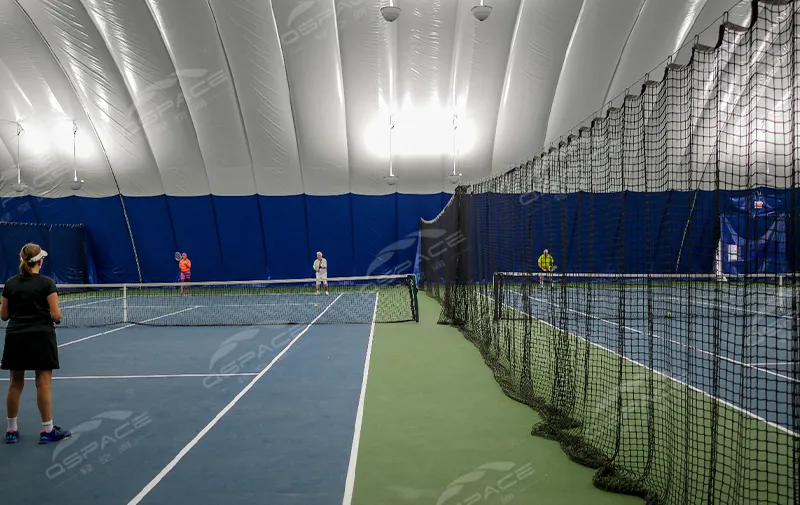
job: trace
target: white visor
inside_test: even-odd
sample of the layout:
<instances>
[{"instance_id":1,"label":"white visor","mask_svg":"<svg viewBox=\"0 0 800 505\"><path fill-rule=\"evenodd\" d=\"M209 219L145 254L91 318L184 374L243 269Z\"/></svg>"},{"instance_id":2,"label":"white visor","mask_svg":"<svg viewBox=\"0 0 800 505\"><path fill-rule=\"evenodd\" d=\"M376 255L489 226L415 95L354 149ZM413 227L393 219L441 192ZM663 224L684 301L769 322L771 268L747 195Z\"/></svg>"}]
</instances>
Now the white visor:
<instances>
[{"instance_id":1,"label":"white visor","mask_svg":"<svg viewBox=\"0 0 800 505\"><path fill-rule=\"evenodd\" d=\"M38 254L26 262L30 264L35 263L44 258L48 256L48 253L44 250L42 249L39 254ZM24 262L24 258L21 257L21 258Z\"/></svg>"}]
</instances>

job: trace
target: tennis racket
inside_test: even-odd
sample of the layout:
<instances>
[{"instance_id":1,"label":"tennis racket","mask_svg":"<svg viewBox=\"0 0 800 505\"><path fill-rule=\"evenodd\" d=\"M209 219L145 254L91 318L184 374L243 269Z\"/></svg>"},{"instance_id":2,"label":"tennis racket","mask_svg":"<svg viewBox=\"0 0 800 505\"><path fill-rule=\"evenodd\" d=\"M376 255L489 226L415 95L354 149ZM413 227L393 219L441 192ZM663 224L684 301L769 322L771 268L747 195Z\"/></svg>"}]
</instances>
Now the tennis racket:
<instances>
[{"instance_id":1,"label":"tennis racket","mask_svg":"<svg viewBox=\"0 0 800 505\"><path fill-rule=\"evenodd\" d=\"M182 258L182 254L179 252L175 252L175 257L176 261L180 261Z\"/></svg>"}]
</instances>

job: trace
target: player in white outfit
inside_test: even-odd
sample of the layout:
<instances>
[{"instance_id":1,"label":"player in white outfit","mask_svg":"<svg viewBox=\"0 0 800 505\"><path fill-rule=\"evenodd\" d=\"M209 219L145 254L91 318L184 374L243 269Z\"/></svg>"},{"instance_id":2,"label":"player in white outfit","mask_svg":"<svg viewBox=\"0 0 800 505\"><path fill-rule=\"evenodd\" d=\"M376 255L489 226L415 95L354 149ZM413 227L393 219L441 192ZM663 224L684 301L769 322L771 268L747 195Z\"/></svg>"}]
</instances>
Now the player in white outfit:
<instances>
[{"instance_id":1,"label":"player in white outfit","mask_svg":"<svg viewBox=\"0 0 800 505\"><path fill-rule=\"evenodd\" d=\"M324 282L326 293L328 295L327 268L327 260L323 256L321 252L316 252L317 258L314 262L313 267L316 273L316 293L319 294L320 290L320 284Z\"/></svg>"}]
</instances>

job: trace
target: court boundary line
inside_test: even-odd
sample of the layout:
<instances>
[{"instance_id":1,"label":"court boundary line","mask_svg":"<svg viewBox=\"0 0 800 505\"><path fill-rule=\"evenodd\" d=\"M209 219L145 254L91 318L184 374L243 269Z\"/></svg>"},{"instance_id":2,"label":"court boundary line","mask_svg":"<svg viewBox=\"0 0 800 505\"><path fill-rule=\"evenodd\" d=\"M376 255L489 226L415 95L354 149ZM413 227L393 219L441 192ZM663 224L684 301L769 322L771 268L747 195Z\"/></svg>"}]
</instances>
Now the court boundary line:
<instances>
[{"instance_id":1,"label":"court boundary line","mask_svg":"<svg viewBox=\"0 0 800 505\"><path fill-rule=\"evenodd\" d=\"M725 309L735 313L738 311L748 311L747 313L738 315L734 314L734 317L747 317L753 315L757 316L774 317L783 319L792 320L792 316L776 314L772 314L767 312L755 311L749 311L745 308L726 302L720 302L721 305L725 305ZM719 308L710 302L699 301L692 299L690 303L695 304L702 305L708 308L714 309ZM668 298L672 301L685 301L687 300L671 295ZM773 296L777 297L781 295L766 295L769 296Z\"/></svg>"},{"instance_id":2,"label":"court boundary line","mask_svg":"<svg viewBox=\"0 0 800 505\"><path fill-rule=\"evenodd\" d=\"M615 356L631 363L639 366L644 369L688 388L708 398L713 402L717 402L742 414L762 422L771 427L788 435L796 437L800 436L800 433L797 433L788 428L768 420L755 413L717 397L697 387L687 383L666 373L655 369L626 356L622 355L617 352L587 338L574 333L557 328L551 324L530 314L526 314L522 311L503 302L502 304L510 309L520 313L554 329L555 331L564 332L571 336L603 350ZM494 298L479 292L479 296L483 296L494 302ZM498 320L495 324L499 324Z\"/></svg>"},{"instance_id":3,"label":"court boundary line","mask_svg":"<svg viewBox=\"0 0 800 505\"><path fill-rule=\"evenodd\" d=\"M64 300L64 304L61 308L65 309L80 308L88 306L103 303L107 303L118 299L112 298L105 298L100 300L84 303L80 303L73 305L69 305L73 300ZM74 300L75 301L80 301L78 300ZM61 302L61 300L58 301Z\"/></svg>"},{"instance_id":4,"label":"court boundary line","mask_svg":"<svg viewBox=\"0 0 800 505\"><path fill-rule=\"evenodd\" d=\"M211 429L231 410L278 361L316 322L323 315L332 307L341 296L340 293L323 311L283 348L283 350L274 357L267 366L262 369L215 417L188 443L184 446L172 460L133 498L129 501L127 505L136 505L142 501L172 470Z\"/></svg>"},{"instance_id":5,"label":"court boundary line","mask_svg":"<svg viewBox=\"0 0 800 505\"><path fill-rule=\"evenodd\" d=\"M69 341L58 345L58 349L64 347L77 343L126 329L138 325L136 324L127 324L127 325L116 328L92 335L78 339ZM142 324L182 313L196 308L198 307L190 307L185 309L156 317L143 321Z\"/></svg>"},{"instance_id":6,"label":"court boundary line","mask_svg":"<svg viewBox=\"0 0 800 505\"><path fill-rule=\"evenodd\" d=\"M672 376L641 363L629 357L620 354L600 344L587 339L571 332L567 332L569 335L582 340L622 359L652 372L662 377L673 381L705 396L712 400L732 409L764 423L788 435L796 437L800 435L792 430L770 421L744 408L731 403L726 400L717 397L694 386ZM545 321L535 318L541 323L551 327L557 331L562 331L551 324Z\"/></svg>"},{"instance_id":7,"label":"court boundary line","mask_svg":"<svg viewBox=\"0 0 800 505\"><path fill-rule=\"evenodd\" d=\"M218 374L210 373L195 373L173 374L152 374L130 375L101 375L79 376L60 376L62 377L53 376L52 380L91 380L114 379L131 379L154 378L194 378L217 377L227 377L250 376L254 376L258 374L257 372L249 372L247 373L230 373L226 374L222 373ZM35 377L25 377L25 380L35 381ZM0 381L9 381L9 378L0 378Z\"/></svg>"},{"instance_id":8,"label":"court boundary line","mask_svg":"<svg viewBox=\"0 0 800 505\"><path fill-rule=\"evenodd\" d=\"M360 437L362 429L366 394L373 342L377 316L377 310L379 294L376 294L372 321L366 354L361 388L355 421L354 432L345 484L345 487L342 504L347 505L351 504L353 496L358 455L360 443Z\"/></svg>"},{"instance_id":9,"label":"court boundary line","mask_svg":"<svg viewBox=\"0 0 800 505\"><path fill-rule=\"evenodd\" d=\"M194 306L195 309L204 309L222 307L267 307L290 306L305 306L314 305L314 301L309 301L307 302L285 302L263 303L224 304L216 304L212 303ZM171 307L165 304L161 305L144 305L128 304L128 311L139 309L166 309Z\"/></svg>"},{"instance_id":10,"label":"court boundary line","mask_svg":"<svg viewBox=\"0 0 800 505\"><path fill-rule=\"evenodd\" d=\"M703 354L717 358L735 365L742 366L792 382L800 382L800 379L793 378L782 374L747 363L722 355L693 346L656 334L654 331L652 334L654 338ZM576 314L587 317L612 325L624 328L644 336L644 331L625 325L585 313L568 307L563 307L567 310ZM537 298L532 295L527 295L533 300L538 302L550 304L557 308L563 308L560 304L553 303L543 299ZM511 290L515 294L523 296L525 294Z\"/></svg>"},{"instance_id":11,"label":"court boundary line","mask_svg":"<svg viewBox=\"0 0 800 505\"><path fill-rule=\"evenodd\" d=\"M663 296L663 300L678 301L685 301L685 299L672 294L662 293L660 288L656 288L655 292L652 291L645 285L632 286L634 290L641 291L647 290L651 292L655 298ZM735 315L735 317L747 317L751 315L782 318L781 319L793 320L794 316L775 314L758 311L749 311L745 314ZM733 312L747 310L725 300L717 300L718 304L726 306L724 308ZM705 306L712 309L718 307L709 302L697 301L693 299L691 303ZM791 297L792 295L777 293L773 294L769 293L764 293L767 297L784 298ZM609 291L617 293L617 289L605 287L594 289L593 292ZM775 287L777 291L785 290L791 288L779 287ZM754 296L758 296L762 293L758 292ZM671 292L674 288L668 288ZM551 286L556 285L551 282ZM715 292L712 289L710 293ZM514 275L514 273L506 273ZM584 289L580 288L581 292Z\"/></svg>"}]
</instances>

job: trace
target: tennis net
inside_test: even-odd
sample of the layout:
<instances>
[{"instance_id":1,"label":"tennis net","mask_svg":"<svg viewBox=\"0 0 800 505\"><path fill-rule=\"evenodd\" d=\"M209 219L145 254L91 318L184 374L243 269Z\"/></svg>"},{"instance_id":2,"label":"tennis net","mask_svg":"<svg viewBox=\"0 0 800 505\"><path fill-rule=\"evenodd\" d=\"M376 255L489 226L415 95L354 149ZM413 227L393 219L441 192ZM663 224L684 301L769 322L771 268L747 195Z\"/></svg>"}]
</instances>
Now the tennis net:
<instances>
[{"instance_id":1,"label":"tennis net","mask_svg":"<svg viewBox=\"0 0 800 505\"><path fill-rule=\"evenodd\" d=\"M61 284L57 286L63 317L59 327L87 328L126 324L158 326L220 326L306 324L360 324L418 321L417 290L415 279L413 275L389 275L367 277L329 278L327 294L324 285L320 285L320 294L316 294L315 279L243 281L237 282L213 282L129 284Z\"/></svg>"}]
</instances>

